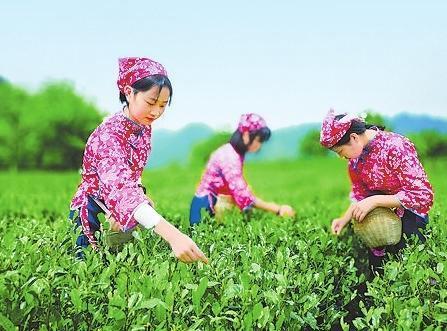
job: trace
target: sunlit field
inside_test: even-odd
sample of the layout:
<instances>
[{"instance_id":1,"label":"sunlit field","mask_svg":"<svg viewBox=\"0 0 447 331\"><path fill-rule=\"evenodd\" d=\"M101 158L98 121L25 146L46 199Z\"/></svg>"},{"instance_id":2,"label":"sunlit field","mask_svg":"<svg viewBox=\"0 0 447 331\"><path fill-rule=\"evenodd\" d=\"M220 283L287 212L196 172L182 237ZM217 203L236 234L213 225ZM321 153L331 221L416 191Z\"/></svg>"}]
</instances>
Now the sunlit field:
<instances>
[{"instance_id":1,"label":"sunlit field","mask_svg":"<svg viewBox=\"0 0 447 331\"><path fill-rule=\"evenodd\" d=\"M139 330L152 329L187 330L267 329L271 330L324 329L443 329L447 328L447 224L447 161L428 161L424 163L435 190L435 202L426 234L429 238L426 244L411 243L400 257L391 257L386 265L383 277L372 277L367 273L367 250L349 227L339 238L330 235L330 221L341 214L348 205L349 184L345 161L336 159L246 164L246 176L254 192L263 199L290 204L297 210L295 219L282 219L274 215L255 211L247 218L236 212L228 214L221 223L209 219L190 230L188 219L189 204L202 170L174 167L144 172L143 182L161 214L192 237L210 259L209 265L180 263L173 257L167 244L149 231L142 231L118 253L112 253L105 247L99 254L88 251L86 261L75 260L72 250L76 235L68 219L69 203L81 176L77 172L50 173L36 172L14 173L0 173L0 329L85 330Z\"/></svg>"}]
</instances>

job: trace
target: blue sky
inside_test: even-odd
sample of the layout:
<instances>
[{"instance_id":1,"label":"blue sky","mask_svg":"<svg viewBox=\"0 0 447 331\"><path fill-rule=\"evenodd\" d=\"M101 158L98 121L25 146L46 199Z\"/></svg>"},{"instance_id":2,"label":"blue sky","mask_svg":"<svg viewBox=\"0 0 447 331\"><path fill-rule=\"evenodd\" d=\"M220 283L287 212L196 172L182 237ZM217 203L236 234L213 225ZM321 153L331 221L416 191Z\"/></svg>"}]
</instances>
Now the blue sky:
<instances>
[{"instance_id":1,"label":"blue sky","mask_svg":"<svg viewBox=\"0 0 447 331\"><path fill-rule=\"evenodd\" d=\"M174 98L171 106L154 126L175 129L192 122L203 122L215 128L234 128L240 114L246 112L256 112L264 116L272 129L308 122L319 122L330 107L340 111L360 112L369 108L388 116L402 111L447 117L447 67L447 1L231 1L91 1L78 1L65 4L60 1L31 1L9 1L0 3L0 26L2 33L2 45L0 53L0 75L12 82L34 90L47 80L68 80L73 82L77 91L109 113L120 110L116 88L117 58L124 56L147 56L165 64L174 87Z\"/></svg>"}]
</instances>

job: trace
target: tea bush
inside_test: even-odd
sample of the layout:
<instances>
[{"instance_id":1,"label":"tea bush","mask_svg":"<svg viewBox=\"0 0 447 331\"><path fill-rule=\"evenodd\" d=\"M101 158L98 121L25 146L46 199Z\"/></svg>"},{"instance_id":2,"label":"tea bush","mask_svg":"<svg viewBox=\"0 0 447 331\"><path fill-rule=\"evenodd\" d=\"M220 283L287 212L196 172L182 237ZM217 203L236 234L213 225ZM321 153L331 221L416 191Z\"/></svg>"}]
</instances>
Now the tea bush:
<instances>
[{"instance_id":1,"label":"tea bush","mask_svg":"<svg viewBox=\"0 0 447 331\"><path fill-rule=\"evenodd\" d=\"M153 329L188 330L266 329L270 330L325 329L387 330L445 329L447 325L446 240L447 180L444 174L447 162L440 160L427 163L426 167L436 192L436 199L426 235L430 238L426 244L412 243L403 252L400 258L390 258L382 277L370 277L367 272L366 249L348 228L340 237L331 236L329 227L331 219L336 217L347 207L349 186L345 162L336 159L248 164L246 175L255 192L262 198L290 204L296 208L297 216L293 219L281 219L274 215L255 211L247 218L238 213L228 214L222 223L207 220L191 230L188 223L188 208L202 169L186 169L175 167L146 172L143 179L158 209L165 217L192 237L210 259L210 264L182 264L174 259L167 244L150 231L139 231L135 239L116 254L104 249L99 253L87 252L85 261L77 261L72 253L75 235L67 218L69 202L79 180L77 173L1 173L0 214L0 329L81 330L138 330Z\"/></svg>"}]
</instances>

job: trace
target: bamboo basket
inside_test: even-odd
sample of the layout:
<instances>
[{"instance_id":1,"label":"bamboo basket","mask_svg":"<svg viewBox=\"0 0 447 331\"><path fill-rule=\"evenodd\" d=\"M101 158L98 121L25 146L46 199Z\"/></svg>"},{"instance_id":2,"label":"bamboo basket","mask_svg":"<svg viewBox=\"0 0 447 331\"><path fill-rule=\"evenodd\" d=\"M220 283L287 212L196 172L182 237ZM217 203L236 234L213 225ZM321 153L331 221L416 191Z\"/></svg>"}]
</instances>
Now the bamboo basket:
<instances>
[{"instance_id":1,"label":"bamboo basket","mask_svg":"<svg viewBox=\"0 0 447 331\"><path fill-rule=\"evenodd\" d=\"M402 232L402 224L401 220L390 208L378 207L368 213L362 222L353 221L353 229L355 234L359 236L366 246L372 248L397 244L400 241Z\"/></svg>"},{"instance_id":2,"label":"bamboo basket","mask_svg":"<svg viewBox=\"0 0 447 331\"><path fill-rule=\"evenodd\" d=\"M133 239L132 231L126 232L121 231L118 222L112 217L106 217L110 225L109 229L103 231L103 235L106 245L112 248L120 248L126 243Z\"/></svg>"},{"instance_id":3,"label":"bamboo basket","mask_svg":"<svg viewBox=\"0 0 447 331\"><path fill-rule=\"evenodd\" d=\"M123 231L117 232L109 230L108 230L104 232L104 237L106 245L112 248L116 248L120 247L133 239L132 231L126 232L121 232Z\"/></svg>"},{"instance_id":4,"label":"bamboo basket","mask_svg":"<svg viewBox=\"0 0 447 331\"><path fill-rule=\"evenodd\" d=\"M215 219L219 222L223 220L224 214L234 209L236 205L232 197L233 196L220 194L217 197L217 199L216 203L214 207L215 215Z\"/></svg>"}]
</instances>

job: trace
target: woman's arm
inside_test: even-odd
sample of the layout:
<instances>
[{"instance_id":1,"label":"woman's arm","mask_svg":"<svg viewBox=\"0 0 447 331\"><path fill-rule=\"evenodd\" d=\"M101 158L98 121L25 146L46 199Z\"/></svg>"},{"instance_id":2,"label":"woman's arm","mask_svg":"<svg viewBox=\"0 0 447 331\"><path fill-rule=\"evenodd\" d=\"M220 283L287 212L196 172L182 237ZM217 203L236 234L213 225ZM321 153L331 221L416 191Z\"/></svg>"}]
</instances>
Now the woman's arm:
<instances>
[{"instance_id":1,"label":"woman's arm","mask_svg":"<svg viewBox=\"0 0 447 331\"><path fill-rule=\"evenodd\" d=\"M288 216L293 217L295 214L295 212L292 207L291 207L287 205L280 205L273 202L268 202L262 200L262 199L255 197L254 207L267 211L274 213L281 216Z\"/></svg>"},{"instance_id":2,"label":"woman's arm","mask_svg":"<svg viewBox=\"0 0 447 331\"><path fill-rule=\"evenodd\" d=\"M393 150L388 159L390 167L399 180L401 187L400 191L396 195L396 197L402 206L411 210L417 210L421 213L428 213L433 204L434 195L432 187L428 180L427 175L421 163L418 158L416 150L414 146L408 139L404 139L402 143L398 144L396 143Z\"/></svg>"},{"instance_id":3,"label":"woman's arm","mask_svg":"<svg viewBox=\"0 0 447 331\"><path fill-rule=\"evenodd\" d=\"M347 210L345 212L340 218L337 218L332 221L331 229L333 234L339 235L348 222L349 223L352 217L352 212L355 205L356 204L351 204Z\"/></svg>"},{"instance_id":4,"label":"woman's arm","mask_svg":"<svg viewBox=\"0 0 447 331\"><path fill-rule=\"evenodd\" d=\"M353 218L361 222L368 213L372 210L378 207L384 207L391 208L400 207L401 205L398 199L395 195L376 195L363 199L362 201L351 204L342 217L333 220L331 227L332 233L338 235L340 234L342 230L346 225Z\"/></svg>"},{"instance_id":5,"label":"woman's arm","mask_svg":"<svg viewBox=\"0 0 447 331\"><path fill-rule=\"evenodd\" d=\"M364 199L352 205L352 217L360 222L361 222L370 211L378 207L396 208L401 206L400 202L396 195L375 195Z\"/></svg>"},{"instance_id":6,"label":"woman's arm","mask_svg":"<svg viewBox=\"0 0 447 331\"><path fill-rule=\"evenodd\" d=\"M169 243L176 257L183 262L192 262L200 260L208 264L208 259L197 246L194 241L184 234L171 224L168 222L160 215L147 203L144 203L136 208L134 215L135 219L143 226L148 229L152 229L165 240Z\"/></svg>"},{"instance_id":7,"label":"woman's arm","mask_svg":"<svg viewBox=\"0 0 447 331\"><path fill-rule=\"evenodd\" d=\"M263 200L256 197L255 199L254 206L254 207L267 211L277 214L279 213L280 205L277 204L273 202L269 202L263 201Z\"/></svg>"},{"instance_id":8,"label":"woman's arm","mask_svg":"<svg viewBox=\"0 0 447 331\"><path fill-rule=\"evenodd\" d=\"M208 263L208 259L191 238L181 232L175 227L164 219L162 217L156 226L155 225L154 231L170 244L172 250L175 255L180 261L188 263L193 262L200 260L204 262L204 263Z\"/></svg>"}]
</instances>

